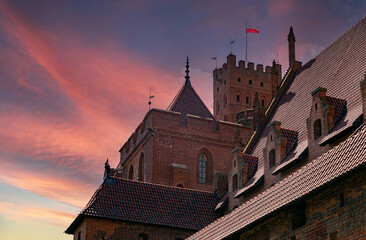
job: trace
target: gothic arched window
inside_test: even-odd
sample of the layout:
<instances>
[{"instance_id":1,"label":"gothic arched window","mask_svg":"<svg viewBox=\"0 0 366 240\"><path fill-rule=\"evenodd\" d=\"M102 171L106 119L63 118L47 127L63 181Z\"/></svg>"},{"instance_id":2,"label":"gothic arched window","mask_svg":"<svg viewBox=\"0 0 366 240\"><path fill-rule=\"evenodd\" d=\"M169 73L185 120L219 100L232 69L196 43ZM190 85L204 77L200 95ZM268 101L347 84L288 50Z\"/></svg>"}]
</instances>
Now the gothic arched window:
<instances>
[{"instance_id":1,"label":"gothic arched window","mask_svg":"<svg viewBox=\"0 0 366 240\"><path fill-rule=\"evenodd\" d=\"M274 167L276 163L275 155L275 151L273 148L269 153L269 168L270 168Z\"/></svg>"},{"instance_id":2,"label":"gothic arched window","mask_svg":"<svg viewBox=\"0 0 366 240\"><path fill-rule=\"evenodd\" d=\"M315 121L313 126L314 130L314 140L320 137L321 135L321 120L319 119Z\"/></svg>"},{"instance_id":3,"label":"gothic arched window","mask_svg":"<svg viewBox=\"0 0 366 240\"><path fill-rule=\"evenodd\" d=\"M232 178L232 190L235 191L238 187L238 176L236 173Z\"/></svg>"},{"instance_id":4,"label":"gothic arched window","mask_svg":"<svg viewBox=\"0 0 366 240\"><path fill-rule=\"evenodd\" d=\"M202 183L206 183L207 177L206 175L207 171L207 158L203 153L201 156L200 154L199 161L199 182Z\"/></svg>"},{"instance_id":5,"label":"gothic arched window","mask_svg":"<svg viewBox=\"0 0 366 240\"><path fill-rule=\"evenodd\" d=\"M129 179L132 180L133 180L133 167L131 164L129 171Z\"/></svg>"}]
</instances>

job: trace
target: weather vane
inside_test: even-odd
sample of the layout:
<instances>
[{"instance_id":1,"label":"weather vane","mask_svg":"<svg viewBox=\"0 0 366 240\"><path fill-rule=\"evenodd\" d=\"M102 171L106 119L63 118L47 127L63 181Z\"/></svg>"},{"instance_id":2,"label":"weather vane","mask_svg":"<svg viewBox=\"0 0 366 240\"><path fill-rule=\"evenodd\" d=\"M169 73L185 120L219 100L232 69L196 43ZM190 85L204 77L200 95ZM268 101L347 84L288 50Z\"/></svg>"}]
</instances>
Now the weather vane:
<instances>
[{"instance_id":1,"label":"weather vane","mask_svg":"<svg viewBox=\"0 0 366 240\"><path fill-rule=\"evenodd\" d=\"M151 89L150 87L149 94L149 99L148 103L149 107L149 111L150 111L151 103L151 99L155 97L151 95Z\"/></svg>"}]
</instances>

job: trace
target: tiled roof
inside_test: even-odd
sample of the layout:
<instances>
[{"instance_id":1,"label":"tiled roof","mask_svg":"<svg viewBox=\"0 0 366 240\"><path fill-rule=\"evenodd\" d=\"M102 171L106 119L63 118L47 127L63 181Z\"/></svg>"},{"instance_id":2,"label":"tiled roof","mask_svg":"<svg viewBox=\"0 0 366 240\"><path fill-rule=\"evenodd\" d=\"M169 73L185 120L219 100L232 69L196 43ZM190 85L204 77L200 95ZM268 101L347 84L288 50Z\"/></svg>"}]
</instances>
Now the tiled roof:
<instances>
[{"instance_id":1,"label":"tiled roof","mask_svg":"<svg viewBox=\"0 0 366 240\"><path fill-rule=\"evenodd\" d=\"M281 121L281 128L290 129L298 132L298 140L296 146L286 160L290 162L298 158L307 149L308 143L306 120L310 115L312 100L311 92L319 86L326 88L329 99L336 109L336 114L340 118L338 122L329 134L333 136L349 128L362 113L360 82L364 77L366 70L366 18L363 19L330 45L314 58L297 71L295 76L289 84L281 96L275 109L267 122L277 121ZM265 128L249 153L259 158L258 171L264 168L263 148L265 147L268 134L268 128ZM342 107L343 101L347 101L347 111L343 111Z\"/></svg>"},{"instance_id":2,"label":"tiled roof","mask_svg":"<svg viewBox=\"0 0 366 240\"><path fill-rule=\"evenodd\" d=\"M124 221L143 223L195 230L201 229L216 219L214 211L216 204L216 200L213 193L147 183L112 177L106 179L93 196L87 205L66 231L66 233L72 234L80 223L82 218L86 216L105 218Z\"/></svg>"},{"instance_id":3,"label":"tiled roof","mask_svg":"<svg viewBox=\"0 0 366 240\"><path fill-rule=\"evenodd\" d=\"M343 99L336 98L328 96L327 95L327 99L330 104L334 106L335 112L335 123L338 123L341 118L343 117L346 112L347 108L346 107L346 101Z\"/></svg>"},{"instance_id":4,"label":"tiled roof","mask_svg":"<svg viewBox=\"0 0 366 240\"><path fill-rule=\"evenodd\" d=\"M214 119L213 115L211 113L205 105L201 99L191 85L186 83L183 86L170 104L168 108L166 109L169 111L173 111L182 113L183 118L184 117L188 114L198 116L204 118L210 118Z\"/></svg>"},{"instance_id":5,"label":"tiled roof","mask_svg":"<svg viewBox=\"0 0 366 240\"><path fill-rule=\"evenodd\" d=\"M244 163L245 161L248 165L248 178L252 177L255 172L256 172L258 164L258 158L247 154L243 154Z\"/></svg>"},{"instance_id":6,"label":"tiled roof","mask_svg":"<svg viewBox=\"0 0 366 240\"><path fill-rule=\"evenodd\" d=\"M292 130L286 129L282 129L281 127L281 132L284 138L285 137L287 139L286 152L286 154L288 154L293 150L297 143L298 132Z\"/></svg>"},{"instance_id":7,"label":"tiled roof","mask_svg":"<svg viewBox=\"0 0 366 240\"><path fill-rule=\"evenodd\" d=\"M366 165L366 126L362 125L356 132L345 141L305 166L259 195L245 203L229 214L219 219L187 239L222 239L236 232L274 212L296 200L308 195L325 185L341 177L347 173Z\"/></svg>"}]
</instances>

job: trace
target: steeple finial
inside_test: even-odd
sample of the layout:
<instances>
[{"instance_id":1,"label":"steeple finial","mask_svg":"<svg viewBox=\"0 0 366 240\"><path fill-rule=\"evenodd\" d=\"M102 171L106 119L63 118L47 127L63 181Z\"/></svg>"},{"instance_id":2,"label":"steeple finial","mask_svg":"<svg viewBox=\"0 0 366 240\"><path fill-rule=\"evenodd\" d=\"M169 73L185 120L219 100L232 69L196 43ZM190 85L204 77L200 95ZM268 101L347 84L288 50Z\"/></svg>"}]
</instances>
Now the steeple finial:
<instances>
[{"instance_id":1,"label":"steeple finial","mask_svg":"<svg viewBox=\"0 0 366 240\"><path fill-rule=\"evenodd\" d=\"M186 72L185 80L186 78L185 85L187 86L191 86L189 72L190 72L189 69L189 59L187 55L186 69L185 73Z\"/></svg>"}]
</instances>

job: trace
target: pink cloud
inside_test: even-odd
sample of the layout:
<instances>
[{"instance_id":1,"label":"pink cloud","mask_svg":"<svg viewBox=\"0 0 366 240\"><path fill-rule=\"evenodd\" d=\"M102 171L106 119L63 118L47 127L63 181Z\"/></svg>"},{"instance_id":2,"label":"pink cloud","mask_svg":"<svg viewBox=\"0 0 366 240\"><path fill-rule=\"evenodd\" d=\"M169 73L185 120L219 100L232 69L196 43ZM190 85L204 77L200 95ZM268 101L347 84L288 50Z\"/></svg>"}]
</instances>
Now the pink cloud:
<instances>
[{"instance_id":1,"label":"pink cloud","mask_svg":"<svg viewBox=\"0 0 366 240\"><path fill-rule=\"evenodd\" d=\"M72 222L75 217L75 214L46 208L37 208L17 205L17 204L6 202L0 202L0 214L4 216L5 215L10 218L19 222L28 222L32 221L43 222L47 224L62 226L63 227Z\"/></svg>"}]
</instances>

